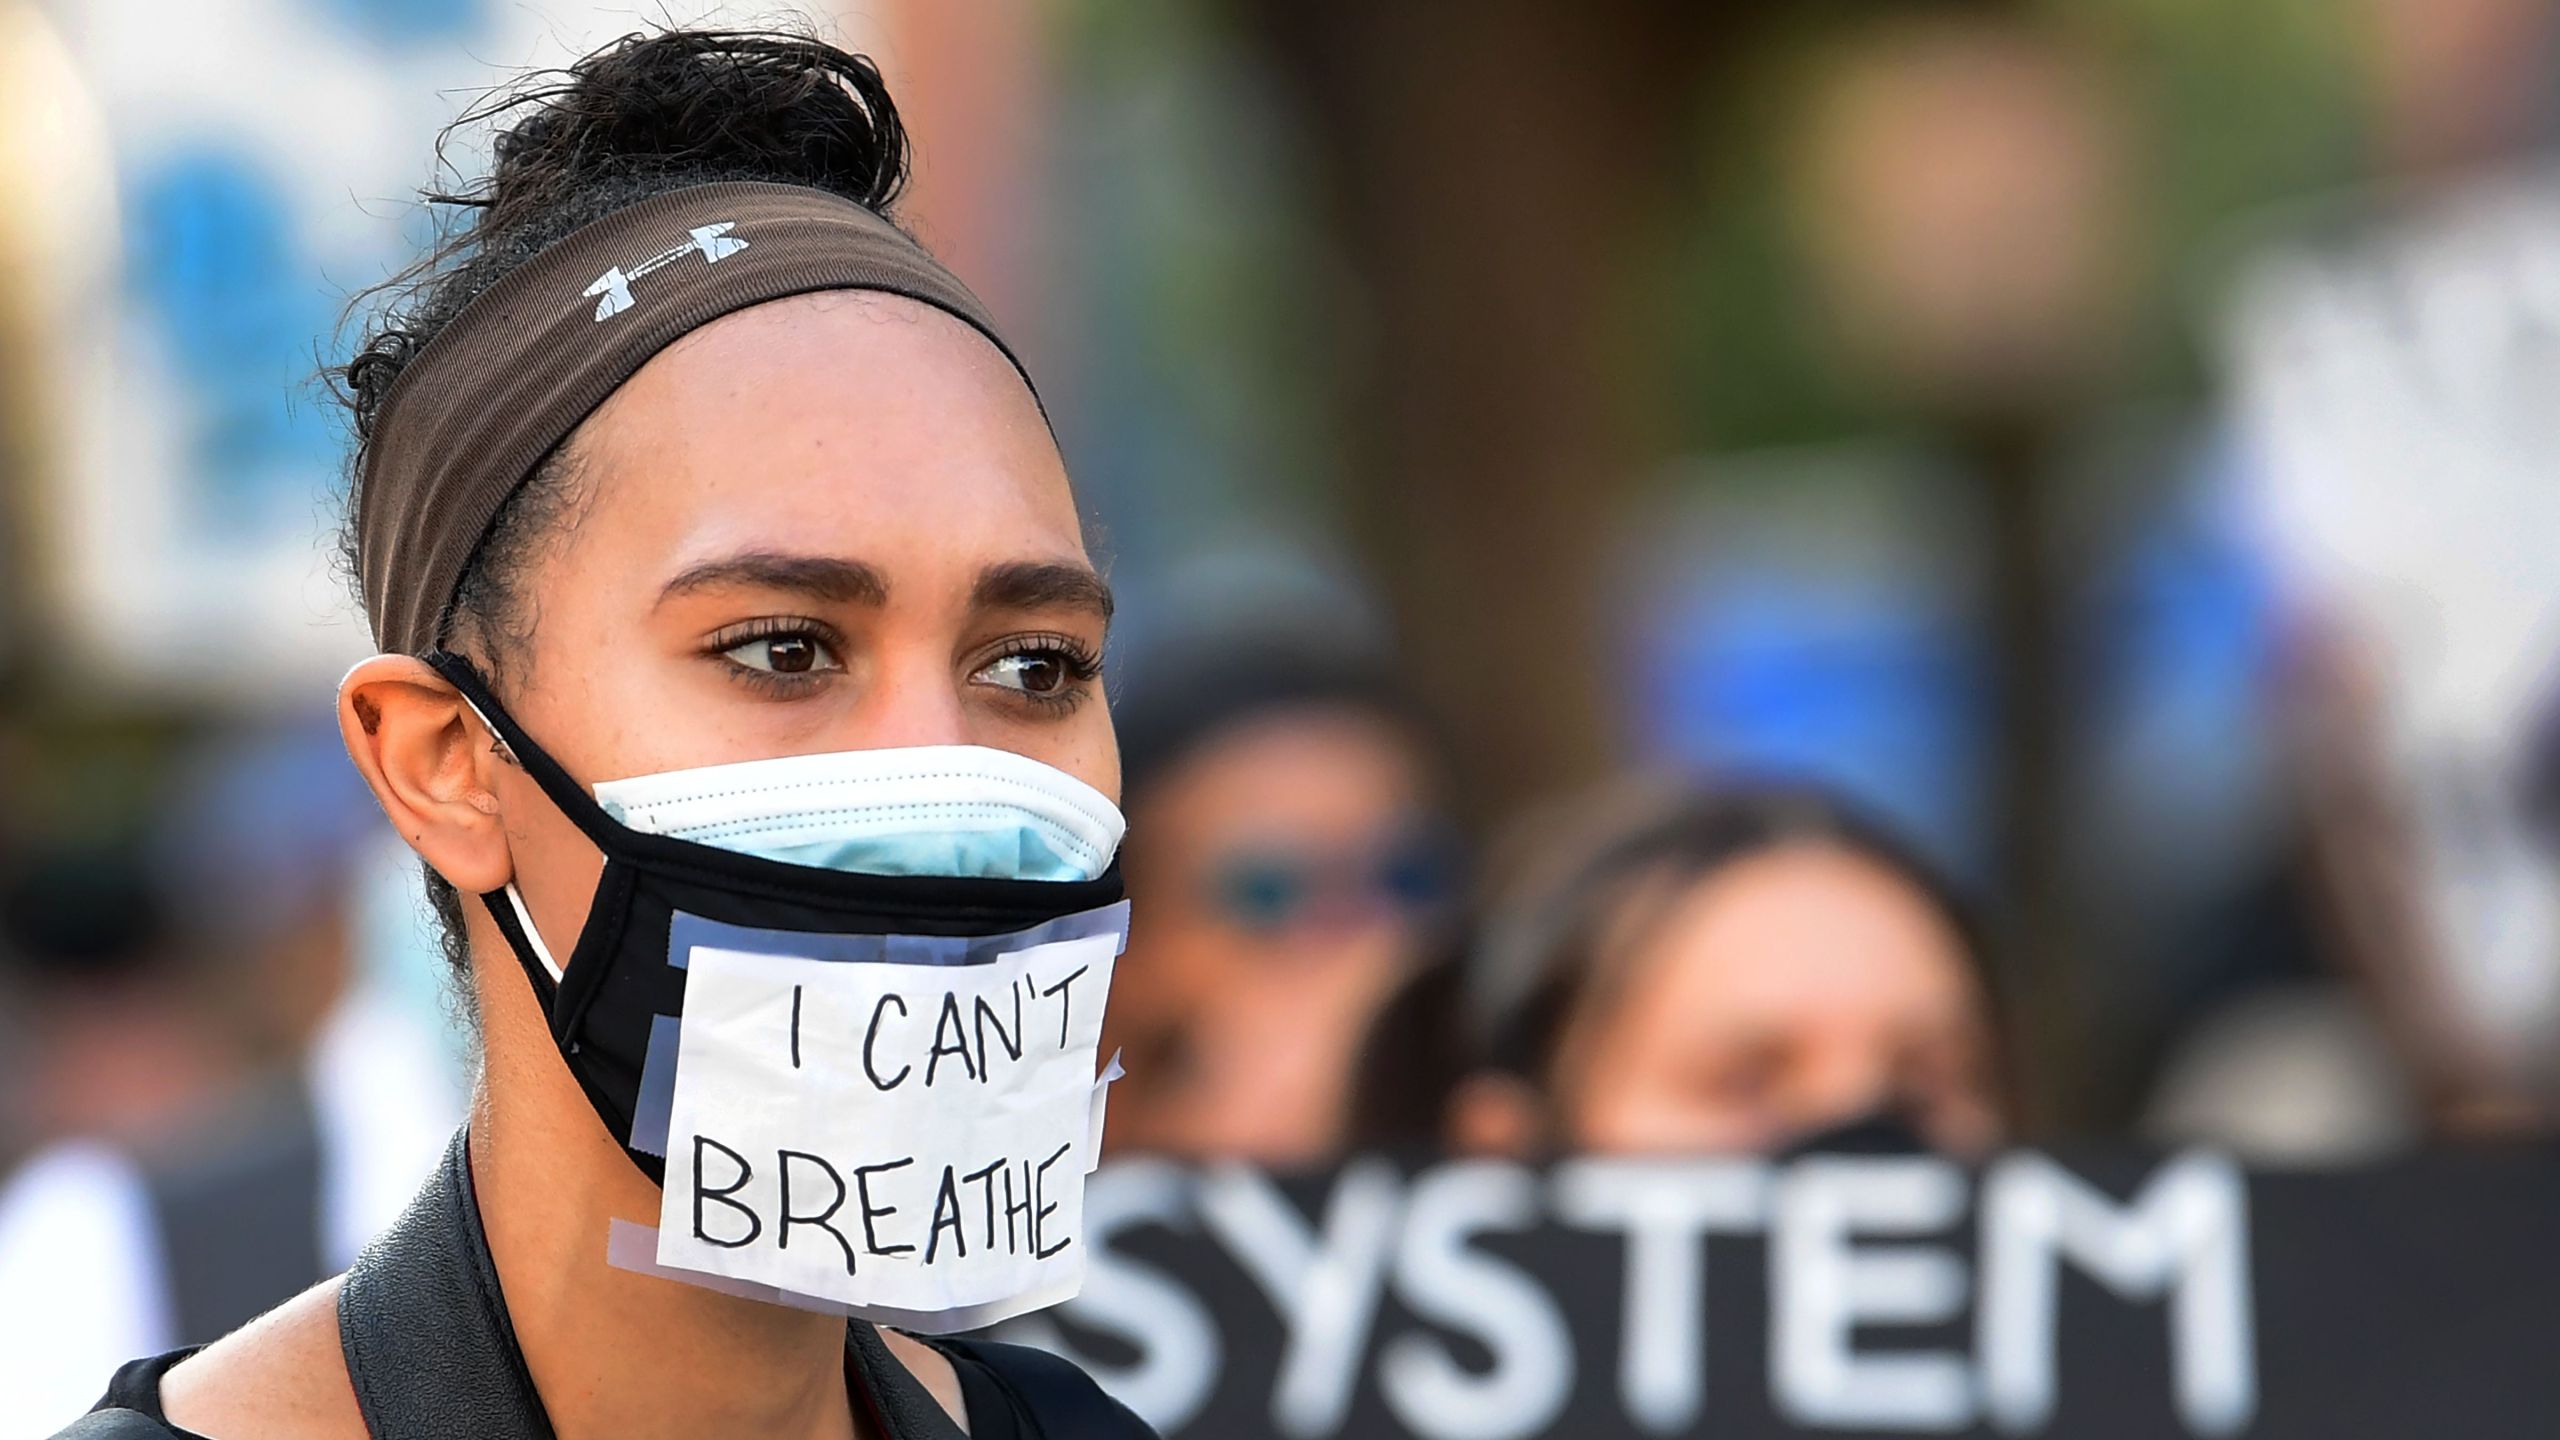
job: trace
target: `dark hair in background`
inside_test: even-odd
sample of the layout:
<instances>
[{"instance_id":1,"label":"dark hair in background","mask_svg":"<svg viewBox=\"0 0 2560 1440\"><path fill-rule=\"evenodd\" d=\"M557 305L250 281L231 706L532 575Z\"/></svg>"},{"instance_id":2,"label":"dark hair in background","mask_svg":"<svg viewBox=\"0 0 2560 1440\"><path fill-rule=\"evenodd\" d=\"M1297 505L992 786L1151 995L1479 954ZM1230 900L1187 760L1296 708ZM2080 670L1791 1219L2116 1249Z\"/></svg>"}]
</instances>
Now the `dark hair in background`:
<instances>
[{"instance_id":1,"label":"dark hair in background","mask_svg":"<svg viewBox=\"0 0 2560 1440\"><path fill-rule=\"evenodd\" d=\"M164 893L153 884L146 845L139 836L118 833L92 839L61 840L14 854L0 875L0 962L32 979L63 982L120 980L172 959L172 924Z\"/></svg>"},{"instance_id":2,"label":"dark hair in background","mask_svg":"<svg viewBox=\"0 0 2560 1440\"><path fill-rule=\"evenodd\" d=\"M358 300L379 305L354 356L330 375L351 416L354 438L344 548L353 573L364 466L383 404L404 370L464 307L544 248L592 222L660 193L723 180L798 184L834 193L885 216L908 174L908 137L873 62L801 33L671 30L625 37L561 70L532 75L472 108L438 141L438 156L466 128L494 126L491 171L477 182L424 194L439 226L439 240L415 266ZM439 630L442 643L477 650L494 684L504 685L533 625L521 593L524 571L585 501L574 457L565 448L551 454L500 511L473 557ZM458 973L467 967L459 895L430 869L426 881L447 958Z\"/></svg>"},{"instance_id":3,"label":"dark hair in background","mask_svg":"<svg viewBox=\"0 0 2560 1440\"><path fill-rule=\"evenodd\" d=\"M1875 864L1923 893L1954 929L1998 1020L2001 1008L1996 974L1973 906L1937 867L1885 826L1833 793L1805 786L1764 784L1694 792L1619 824L1560 874L1485 906L1471 943L1415 976L1382 1010L1363 1049L1355 1091L1366 1143L1403 1146L1441 1140L1448 1099L1465 1076L1484 1068L1510 1074L1549 1094L1562 1041L1592 1003L1613 957L1636 943L1616 930L1624 908L1651 894L1686 891L1730 865L1792 845L1828 845Z\"/></svg>"},{"instance_id":4,"label":"dark hair in background","mask_svg":"<svg viewBox=\"0 0 2560 1440\"><path fill-rule=\"evenodd\" d=\"M1135 648L1112 695L1112 711L1122 767L1124 810L1133 810L1182 762L1243 726L1275 715L1313 710L1346 710L1377 719L1411 739L1424 758L1440 753L1435 730L1418 703L1397 680L1392 661L1383 651L1285 614L1202 625Z\"/></svg>"},{"instance_id":5,"label":"dark hair in background","mask_svg":"<svg viewBox=\"0 0 2560 1440\"><path fill-rule=\"evenodd\" d=\"M1477 1051L1466 1023L1469 973L1467 937L1436 951L1393 992L1372 1019L1354 1063L1347 1140L1352 1149L1437 1155L1448 1137L1450 1104L1459 1084L1477 1068Z\"/></svg>"}]
</instances>

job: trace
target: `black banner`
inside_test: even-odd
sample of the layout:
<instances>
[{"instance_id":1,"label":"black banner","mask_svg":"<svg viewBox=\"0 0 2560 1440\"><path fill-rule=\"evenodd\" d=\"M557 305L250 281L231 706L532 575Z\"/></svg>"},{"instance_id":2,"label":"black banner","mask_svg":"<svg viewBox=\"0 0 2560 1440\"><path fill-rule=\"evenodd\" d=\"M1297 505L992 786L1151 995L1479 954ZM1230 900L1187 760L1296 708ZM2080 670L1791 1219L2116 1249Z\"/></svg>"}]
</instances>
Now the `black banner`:
<instances>
[{"instance_id":1,"label":"black banner","mask_svg":"<svg viewBox=\"0 0 2560 1440\"><path fill-rule=\"evenodd\" d=\"M1128 1162L1096 1174L1088 1198L1091 1274L1082 1297L1003 1332L1069 1353L1172 1437L1502 1440L1532 1436L2059 1435L2077 1437L2547 1436L2560 1418L2560 1155L2443 1156L2377 1170L2249 1174L2213 1154L2075 1159L2017 1152L1976 1170L1929 1157L1820 1155L1785 1162L1574 1160L1545 1170L1477 1160L1414 1167L1366 1158L1328 1176L1278 1180L1247 1168Z\"/></svg>"}]
</instances>

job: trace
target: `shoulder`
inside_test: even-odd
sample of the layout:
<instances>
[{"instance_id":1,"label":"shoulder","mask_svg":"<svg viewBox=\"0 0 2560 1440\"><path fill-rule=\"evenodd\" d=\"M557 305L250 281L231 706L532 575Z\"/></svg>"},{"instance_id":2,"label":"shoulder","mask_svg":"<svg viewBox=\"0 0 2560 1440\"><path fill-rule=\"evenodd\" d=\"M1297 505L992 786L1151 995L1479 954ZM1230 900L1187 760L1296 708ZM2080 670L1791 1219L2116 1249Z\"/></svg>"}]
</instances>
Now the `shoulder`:
<instances>
[{"instance_id":1,"label":"shoulder","mask_svg":"<svg viewBox=\"0 0 2560 1440\"><path fill-rule=\"evenodd\" d=\"M211 1436L257 1436L264 1440L362 1440L368 1433L347 1372L336 1318L341 1276L321 1283L205 1349L168 1372L161 1385L162 1408L172 1427Z\"/></svg>"},{"instance_id":2,"label":"shoulder","mask_svg":"<svg viewBox=\"0 0 2560 1440\"><path fill-rule=\"evenodd\" d=\"M936 1343L951 1356L953 1365L973 1365L988 1375L1019 1401L1041 1440L1158 1440L1152 1428L1106 1392L1075 1364L1055 1354L1029 1346L982 1340L945 1339Z\"/></svg>"},{"instance_id":3,"label":"shoulder","mask_svg":"<svg viewBox=\"0 0 2560 1440\"><path fill-rule=\"evenodd\" d=\"M966 1398L953 1363L943 1351L930 1344L884 1326L877 1331L887 1349L930 1395L951 1419L965 1428L967 1421Z\"/></svg>"},{"instance_id":4,"label":"shoulder","mask_svg":"<svg viewBox=\"0 0 2560 1440\"><path fill-rule=\"evenodd\" d=\"M132 1409L106 1409L92 1412L56 1434L51 1440L173 1440L177 1433L161 1422Z\"/></svg>"}]
</instances>

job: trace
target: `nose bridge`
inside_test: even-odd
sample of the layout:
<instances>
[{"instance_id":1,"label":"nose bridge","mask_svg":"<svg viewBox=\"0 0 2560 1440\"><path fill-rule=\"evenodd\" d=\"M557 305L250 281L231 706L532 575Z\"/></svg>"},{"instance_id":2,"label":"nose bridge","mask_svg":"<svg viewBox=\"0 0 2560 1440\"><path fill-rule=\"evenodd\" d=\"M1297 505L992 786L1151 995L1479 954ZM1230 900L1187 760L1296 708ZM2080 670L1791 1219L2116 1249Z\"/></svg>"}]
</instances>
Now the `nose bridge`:
<instances>
[{"instance_id":1,"label":"nose bridge","mask_svg":"<svg viewBox=\"0 0 2560 1440\"><path fill-rule=\"evenodd\" d=\"M1796 1090L1793 1120L1800 1125L1816 1127L1862 1115L1885 1106L1893 1099L1894 1059L1890 1045L1881 1037L1859 1033L1830 1036Z\"/></svg>"},{"instance_id":2,"label":"nose bridge","mask_svg":"<svg viewBox=\"0 0 2560 1440\"><path fill-rule=\"evenodd\" d=\"M929 647L911 646L881 652L875 679L852 718L854 733L844 737L844 748L891 748L971 743L965 706L947 656L926 653Z\"/></svg>"}]
</instances>

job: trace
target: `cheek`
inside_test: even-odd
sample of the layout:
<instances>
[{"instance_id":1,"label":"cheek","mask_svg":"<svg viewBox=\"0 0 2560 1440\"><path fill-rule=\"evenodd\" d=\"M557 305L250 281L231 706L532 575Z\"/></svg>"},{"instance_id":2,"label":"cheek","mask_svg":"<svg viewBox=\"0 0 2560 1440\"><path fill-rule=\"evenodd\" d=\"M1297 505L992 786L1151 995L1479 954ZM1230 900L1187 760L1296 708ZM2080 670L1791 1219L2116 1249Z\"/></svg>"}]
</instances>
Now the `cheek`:
<instances>
[{"instance_id":1,"label":"cheek","mask_svg":"<svg viewBox=\"0 0 2560 1440\"><path fill-rule=\"evenodd\" d=\"M1696 1082L1705 1062L1685 1053L1679 1036L1630 1032L1597 1045L1579 1084L1571 1086L1568 1099L1573 1137L1577 1146L1604 1153L1747 1152L1764 1148L1770 1139L1765 1118Z\"/></svg>"},{"instance_id":2,"label":"cheek","mask_svg":"<svg viewBox=\"0 0 2560 1440\"><path fill-rule=\"evenodd\" d=\"M1054 754L1044 754L1027 746L1022 748L1029 754L1091 786L1117 806L1121 798L1121 770L1115 732L1104 697L1097 689L1060 731L1050 746Z\"/></svg>"},{"instance_id":3,"label":"cheek","mask_svg":"<svg viewBox=\"0 0 2560 1440\"><path fill-rule=\"evenodd\" d=\"M1929 1139L1936 1148L1962 1158L1973 1159L1997 1148L2003 1140L2004 1128L2000 1118L1988 1100L1968 1100L1939 1107L1930 1116L1927 1128Z\"/></svg>"},{"instance_id":4,"label":"cheek","mask_svg":"<svg viewBox=\"0 0 2560 1440\"><path fill-rule=\"evenodd\" d=\"M556 960L565 965L585 920L604 864L600 852L549 800L529 778L511 770L499 790L515 881Z\"/></svg>"},{"instance_id":5,"label":"cheek","mask_svg":"<svg viewBox=\"0 0 2560 1440\"><path fill-rule=\"evenodd\" d=\"M1096 789L1118 807L1122 802L1120 753L1107 695L1097 680L1063 730L1060 759L1046 761Z\"/></svg>"},{"instance_id":6,"label":"cheek","mask_svg":"<svg viewBox=\"0 0 2560 1440\"><path fill-rule=\"evenodd\" d=\"M1667 1084L1639 1080L1626 1086L1588 1089L1573 1115L1576 1147L1600 1153L1653 1154L1755 1152L1769 1148L1771 1128L1759 1118L1708 1095Z\"/></svg>"},{"instance_id":7,"label":"cheek","mask_svg":"<svg viewBox=\"0 0 2560 1440\"><path fill-rule=\"evenodd\" d=\"M1119 753L1106 697L1097 684L1088 684L1062 708L1043 708L999 689L950 660L959 639L984 623L927 614L884 622L878 634L878 670L854 689L870 692L869 702L857 702L857 710L934 702L945 692L962 733L948 738L1023 755L1074 777L1117 806L1121 797ZM1020 628L1051 628L1041 621L1024 621Z\"/></svg>"}]
</instances>

